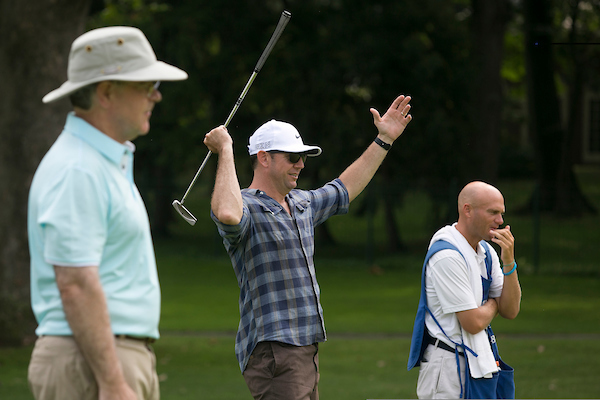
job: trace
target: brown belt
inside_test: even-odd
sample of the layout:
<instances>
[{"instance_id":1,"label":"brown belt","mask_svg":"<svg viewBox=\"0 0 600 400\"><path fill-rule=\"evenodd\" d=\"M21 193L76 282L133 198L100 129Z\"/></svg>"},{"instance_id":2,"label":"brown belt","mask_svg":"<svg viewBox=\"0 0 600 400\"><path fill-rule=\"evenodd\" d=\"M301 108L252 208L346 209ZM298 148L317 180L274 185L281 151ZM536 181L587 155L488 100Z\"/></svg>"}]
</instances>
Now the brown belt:
<instances>
[{"instance_id":1,"label":"brown belt","mask_svg":"<svg viewBox=\"0 0 600 400\"><path fill-rule=\"evenodd\" d=\"M128 335L124 335L123 334L119 335L115 335L115 338L120 339L126 339L140 341L145 343L146 344L151 344L157 341L156 340L156 339L148 337L137 337Z\"/></svg>"},{"instance_id":2,"label":"brown belt","mask_svg":"<svg viewBox=\"0 0 600 400\"><path fill-rule=\"evenodd\" d=\"M148 337L138 337L127 335L119 334L121 335L113 335L118 339L126 339L140 341L145 343L146 344L151 344L157 341L156 340L156 339ZM39 338L46 337L70 337L72 338L74 336L68 335L69 336L57 335L39 335Z\"/></svg>"}]
</instances>

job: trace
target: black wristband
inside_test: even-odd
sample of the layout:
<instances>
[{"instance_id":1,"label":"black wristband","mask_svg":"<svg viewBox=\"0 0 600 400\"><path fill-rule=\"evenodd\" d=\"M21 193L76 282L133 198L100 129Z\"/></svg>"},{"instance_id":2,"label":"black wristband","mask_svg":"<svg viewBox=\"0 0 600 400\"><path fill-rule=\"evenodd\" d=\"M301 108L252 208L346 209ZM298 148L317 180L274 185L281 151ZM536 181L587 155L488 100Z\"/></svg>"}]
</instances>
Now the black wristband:
<instances>
[{"instance_id":1,"label":"black wristband","mask_svg":"<svg viewBox=\"0 0 600 400\"><path fill-rule=\"evenodd\" d=\"M392 145L384 142L380 139L377 136L374 140L374 142L380 146L385 150L388 151L391 149Z\"/></svg>"}]
</instances>

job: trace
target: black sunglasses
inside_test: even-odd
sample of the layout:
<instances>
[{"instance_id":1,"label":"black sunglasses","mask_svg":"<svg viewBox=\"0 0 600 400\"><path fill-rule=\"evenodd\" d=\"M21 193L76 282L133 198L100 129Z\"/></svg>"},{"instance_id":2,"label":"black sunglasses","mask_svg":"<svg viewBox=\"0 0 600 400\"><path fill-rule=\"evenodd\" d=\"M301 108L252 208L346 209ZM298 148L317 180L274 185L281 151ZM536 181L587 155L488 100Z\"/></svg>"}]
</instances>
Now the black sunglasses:
<instances>
[{"instance_id":1,"label":"black sunglasses","mask_svg":"<svg viewBox=\"0 0 600 400\"><path fill-rule=\"evenodd\" d=\"M307 158L307 154L305 153L290 153L279 151L269 151L269 153L276 154L274 153L279 153L284 154L290 163L295 164L301 159L302 159L303 163L305 163Z\"/></svg>"}]
</instances>

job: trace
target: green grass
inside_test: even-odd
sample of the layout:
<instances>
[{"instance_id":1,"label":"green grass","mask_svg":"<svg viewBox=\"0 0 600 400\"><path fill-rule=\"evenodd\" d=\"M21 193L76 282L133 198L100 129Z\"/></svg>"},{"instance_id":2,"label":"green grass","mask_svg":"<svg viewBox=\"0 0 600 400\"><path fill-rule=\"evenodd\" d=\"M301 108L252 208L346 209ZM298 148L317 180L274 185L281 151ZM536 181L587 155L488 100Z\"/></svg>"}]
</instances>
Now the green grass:
<instances>
[{"instance_id":1,"label":"green grass","mask_svg":"<svg viewBox=\"0 0 600 400\"><path fill-rule=\"evenodd\" d=\"M252 399L241 375L233 349L234 338L217 336L213 337L179 336L170 336L162 339L154 346L158 361L157 370L161 384L161 398L166 399Z\"/></svg>"},{"instance_id":2,"label":"green grass","mask_svg":"<svg viewBox=\"0 0 600 400\"><path fill-rule=\"evenodd\" d=\"M29 391L27 381L27 368L31 351L31 346L20 348L0 348L0 399L18 400L33 399Z\"/></svg>"},{"instance_id":3,"label":"green grass","mask_svg":"<svg viewBox=\"0 0 600 400\"><path fill-rule=\"evenodd\" d=\"M371 399L414 398L418 370L406 371L406 362L410 339L368 336L350 338L332 333L329 341L320 346L321 381L319 386L321 398L350 400ZM516 369L515 378L518 398L597 398L600 391L600 382L595 375L600 366L600 362L596 356L600 351L600 343L597 338L577 340L542 336L538 338L501 335L499 337L500 350L504 360ZM233 351L233 336L172 336L164 336L155 346L158 362L157 369L161 383L162 399L182 400L187 399L236 400L251 399L237 365ZM14 400L31 399L26 383L26 371L30 348L4 349L0 352L0 398Z\"/></svg>"},{"instance_id":4,"label":"green grass","mask_svg":"<svg viewBox=\"0 0 600 400\"><path fill-rule=\"evenodd\" d=\"M408 250L401 254L391 254L385 251L381 212L374 218L375 266L366 262L366 221L357 217L352 209L349 216L332 218L330 229L339 242L335 248L318 244L315 259L329 341L320 345L321 383L320 392L323 399L353 399L414 398L418 371L406 371L409 340L420 290L420 271L426 246L432 231L425 227L428 201L422 193L410 193L398 213L398 221ZM500 185L506 197L507 209L506 219L513 229L517 242L516 249L523 295L521 314L513 321L498 319L493 322L503 359L514 367L518 398L598 398L600 381L596 376L600 366L600 289L599 259L600 215L568 220L545 214L541 221L540 265L538 274L533 273L533 223L530 216L510 213L526 202L532 186L526 181ZM208 214L207 193L201 188L190 200L190 208L199 221L195 228L178 219L173 224L173 238L155 243L163 297L161 327L162 338L155 345L163 399L251 399L234 356L234 340L239 318L237 300L239 292L232 268ZM26 376L31 347L0 349L0 399L30 399ZM600 209L600 172L588 169L579 172L588 196Z\"/></svg>"}]
</instances>

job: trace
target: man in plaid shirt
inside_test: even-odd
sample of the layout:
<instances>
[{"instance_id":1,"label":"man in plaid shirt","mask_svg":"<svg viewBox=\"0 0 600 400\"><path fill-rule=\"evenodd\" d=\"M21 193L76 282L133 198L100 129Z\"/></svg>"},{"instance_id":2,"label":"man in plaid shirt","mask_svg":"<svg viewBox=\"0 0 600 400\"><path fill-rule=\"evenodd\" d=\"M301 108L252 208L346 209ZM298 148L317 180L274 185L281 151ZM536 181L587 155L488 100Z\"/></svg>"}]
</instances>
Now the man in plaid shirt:
<instances>
[{"instance_id":1,"label":"man in plaid shirt","mask_svg":"<svg viewBox=\"0 0 600 400\"><path fill-rule=\"evenodd\" d=\"M314 228L333 215L347 213L349 204L367 185L384 159L393 142L400 136L411 119L409 97L401 94L382 117L376 109L370 109L379 134L365 152L336 179L318 189L308 191L296 189L298 177L308 157L318 156L322 151L319 147L305 145L296 129L288 123L272 120L259 127L250 139L248 147L253 166L253 180L250 187L241 191L235 169L232 138L223 126L214 129L205 136L204 144L219 157L214 190L211 202L211 215L217 226L233 265L240 289L240 319L235 348L241 370L254 399L318 399L318 343L326 340L319 286L317 282L313 260L314 250Z\"/></svg>"}]
</instances>

